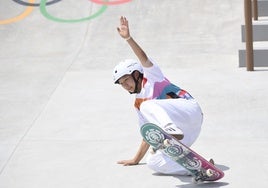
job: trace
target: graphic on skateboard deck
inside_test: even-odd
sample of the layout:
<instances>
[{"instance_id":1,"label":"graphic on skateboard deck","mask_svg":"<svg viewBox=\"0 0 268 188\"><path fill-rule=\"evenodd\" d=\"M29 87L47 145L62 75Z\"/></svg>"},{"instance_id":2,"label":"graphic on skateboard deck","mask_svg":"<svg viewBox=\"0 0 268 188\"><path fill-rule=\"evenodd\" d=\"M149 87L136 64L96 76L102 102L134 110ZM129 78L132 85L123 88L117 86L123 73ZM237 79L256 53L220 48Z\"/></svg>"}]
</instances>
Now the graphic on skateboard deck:
<instances>
[{"instance_id":1,"label":"graphic on skateboard deck","mask_svg":"<svg viewBox=\"0 0 268 188\"><path fill-rule=\"evenodd\" d=\"M223 172L191 149L186 146L179 141L174 137L164 132L161 128L154 124L150 123L147 123L142 126L140 131L144 139L148 144L152 146L154 151L158 150L171 158L190 172L193 176L193 182L197 183L204 181L215 181L220 179L224 176Z\"/></svg>"}]
</instances>

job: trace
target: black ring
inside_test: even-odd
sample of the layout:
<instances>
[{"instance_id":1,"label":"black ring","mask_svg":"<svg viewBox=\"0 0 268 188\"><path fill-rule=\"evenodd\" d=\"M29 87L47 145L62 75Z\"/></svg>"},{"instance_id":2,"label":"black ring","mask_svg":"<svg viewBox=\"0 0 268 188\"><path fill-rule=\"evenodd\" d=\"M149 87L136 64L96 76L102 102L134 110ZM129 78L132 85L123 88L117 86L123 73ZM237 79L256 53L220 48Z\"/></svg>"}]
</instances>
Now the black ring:
<instances>
[{"instance_id":1,"label":"black ring","mask_svg":"<svg viewBox=\"0 0 268 188\"><path fill-rule=\"evenodd\" d=\"M15 2L21 5L28 6L40 6L40 3L30 3L19 0L12 0ZM58 2L62 0L53 0L51 1L46 3L46 5L50 5Z\"/></svg>"}]
</instances>

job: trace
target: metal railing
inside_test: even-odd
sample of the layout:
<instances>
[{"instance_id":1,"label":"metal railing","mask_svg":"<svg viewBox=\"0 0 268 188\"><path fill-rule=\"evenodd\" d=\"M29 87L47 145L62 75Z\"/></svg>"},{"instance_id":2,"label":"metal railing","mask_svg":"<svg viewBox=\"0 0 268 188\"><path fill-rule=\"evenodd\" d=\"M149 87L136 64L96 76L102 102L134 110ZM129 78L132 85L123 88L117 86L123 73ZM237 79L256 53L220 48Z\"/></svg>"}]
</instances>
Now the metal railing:
<instances>
[{"instance_id":1,"label":"metal railing","mask_svg":"<svg viewBox=\"0 0 268 188\"><path fill-rule=\"evenodd\" d=\"M257 0L253 0L253 5L252 3L253 9L252 7L253 14L253 18L254 20L258 20L258 1Z\"/></svg>"},{"instance_id":2,"label":"metal railing","mask_svg":"<svg viewBox=\"0 0 268 188\"><path fill-rule=\"evenodd\" d=\"M244 8L245 26L245 39L246 45L246 63L247 71L254 71L254 63L253 44L253 37L252 18L252 0L248 0L244 0ZM257 10L256 12L255 9L257 4L257 0L255 0L253 0L253 5L255 1L254 12L254 19L255 19L255 15L257 17L255 14L257 14Z\"/></svg>"}]
</instances>

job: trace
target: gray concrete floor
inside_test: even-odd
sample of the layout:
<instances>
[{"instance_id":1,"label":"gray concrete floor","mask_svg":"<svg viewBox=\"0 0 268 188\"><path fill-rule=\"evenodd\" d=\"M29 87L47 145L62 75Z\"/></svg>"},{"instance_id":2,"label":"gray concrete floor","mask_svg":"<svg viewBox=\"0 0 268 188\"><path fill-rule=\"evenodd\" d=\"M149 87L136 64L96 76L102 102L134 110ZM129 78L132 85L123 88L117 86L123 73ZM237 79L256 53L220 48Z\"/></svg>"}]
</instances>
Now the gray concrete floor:
<instances>
[{"instance_id":1,"label":"gray concrete floor","mask_svg":"<svg viewBox=\"0 0 268 188\"><path fill-rule=\"evenodd\" d=\"M104 6L88 1L69 0L56 2L46 7L47 12L53 16L63 19L77 19L103 12L90 20L74 23L64 23L58 19L50 20L43 15L44 9L26 7L14 1L1 1L0 6L0 89L0 188L7 188L63 188L112 187L252 187L267 187L268 173L267 151L268 143L267 133L268 107L268 67L262 67L253 72L248 72L243 68L238 68L238 49L241 45L240 26L243 22L243 2L239 0L228 1L212 0L145 0L138 0L116 5ZM157 60L163 71L171 81L188 90L199 101L205 115L202 133L192 148L206 158L214 158L218 167L225 171L225 177L217 182L198 185L192 185L190 177L164 176L156 174L147 168L143 160L139 166L124 167L115 163L119 160L132 158L135 153L141 140L137 124L137 119L133 106L133 97L119 87L112 84L112 69L121 60L135 57L126 43L117 34L118 19L122 14L129 19L132 35L150 56ZM26 13L30 14L23 18Z\"/></svg>"}]
</instances>

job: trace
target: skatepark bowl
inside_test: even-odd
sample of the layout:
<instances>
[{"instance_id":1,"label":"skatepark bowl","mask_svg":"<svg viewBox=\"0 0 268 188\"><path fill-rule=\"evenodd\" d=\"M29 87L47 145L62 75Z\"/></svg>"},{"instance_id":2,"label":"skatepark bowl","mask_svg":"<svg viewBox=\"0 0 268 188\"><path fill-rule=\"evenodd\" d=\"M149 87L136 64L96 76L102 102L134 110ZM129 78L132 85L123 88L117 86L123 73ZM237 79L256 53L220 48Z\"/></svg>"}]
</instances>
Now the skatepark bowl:
<instances>
[{"instance_id":1,"label":"skatepark bowl","mask_svg":"<svg viewBox=\"0 0 268 188\"><path fill-rule=\"evenodd\" d=\"M241 39L241 27L244 23L244 8L242 0L164 0L8 0L1 0L0 5L0 177L0 188L43 188L132 187L214 187L267 187L267 163L268 131L267 121L268 113L267 84L268 76L267 67L255 67L254 71L246 71L246 67L239 67L239 49L246 45ZM112 70L117 63L127 58L136 59L135 55L131 50L126 41L119 36L116 29L121 15L129 19L131 36L140 44L146 53L156 61L170 81L190 92L200 105L204 114L204 119L200 135L191 148L206 158L214 158L217 167L224 171L225 175L220 181L198 185L192 184L190 176L163 175L155 173L146 166L146 156L137 166L123 166L116 163L120 160L133 158L141 140L136 112L133 106L134 97L113 83ZM262 170L258 175L259 182L251 175L258 170Z\"/></svg>"}]
</instances>

